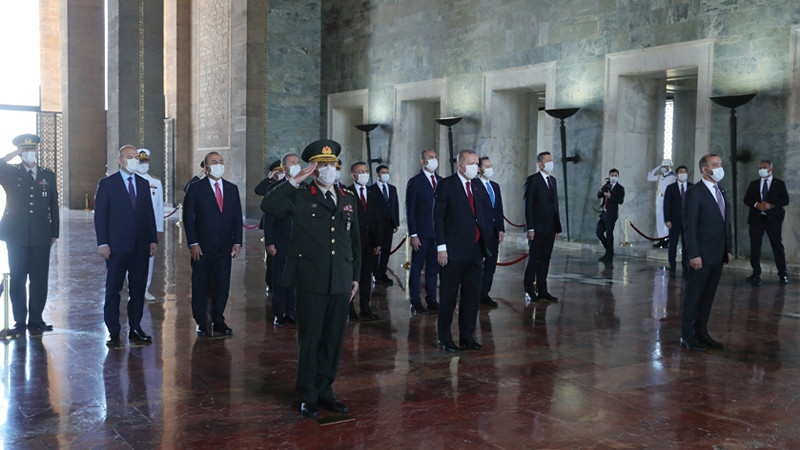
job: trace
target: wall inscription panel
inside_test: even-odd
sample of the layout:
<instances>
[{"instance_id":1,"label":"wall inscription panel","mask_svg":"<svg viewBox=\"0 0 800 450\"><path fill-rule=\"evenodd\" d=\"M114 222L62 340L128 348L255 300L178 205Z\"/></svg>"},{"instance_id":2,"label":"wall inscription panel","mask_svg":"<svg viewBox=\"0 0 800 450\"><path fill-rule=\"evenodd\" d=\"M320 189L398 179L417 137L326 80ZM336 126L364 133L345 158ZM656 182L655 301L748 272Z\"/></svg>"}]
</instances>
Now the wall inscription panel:
<instances>
[{"instance_id":1,"label":"wall inscription panel","mask_svg":"<svg viewBox=\"0 0 800 450\"><path fill-rule=\"evenodd\" d=\"M197 114L196 130L197 148L227 148L230 144L230 80L231 54L230 41L231 37L230 26L231 5L229 0L199 0L194 4L196 30L195 49L196 110Z\"/></svg>"}]
</instances>

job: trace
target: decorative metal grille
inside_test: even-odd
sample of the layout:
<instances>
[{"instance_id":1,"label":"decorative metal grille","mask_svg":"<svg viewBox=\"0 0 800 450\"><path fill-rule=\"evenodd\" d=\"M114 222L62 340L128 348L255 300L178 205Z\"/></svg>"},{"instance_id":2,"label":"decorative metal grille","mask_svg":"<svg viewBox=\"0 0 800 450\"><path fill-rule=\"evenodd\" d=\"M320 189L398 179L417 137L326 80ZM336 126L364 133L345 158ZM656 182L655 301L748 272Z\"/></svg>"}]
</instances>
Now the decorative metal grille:
<instances>
[{"instance_id":1,"label":"decorative metal grille","mask_svg":"<svg viewBox=\"0 0 800 450\"><path fill-rule=\"evenodd\" d=\"M38 158L38 164L43 167L54 172L57 180L59 206L63 205L63 156L62 133L62 112L39 111L37 114L37 134L41 139L39 147Z\"/></svg>"}]
</instances>

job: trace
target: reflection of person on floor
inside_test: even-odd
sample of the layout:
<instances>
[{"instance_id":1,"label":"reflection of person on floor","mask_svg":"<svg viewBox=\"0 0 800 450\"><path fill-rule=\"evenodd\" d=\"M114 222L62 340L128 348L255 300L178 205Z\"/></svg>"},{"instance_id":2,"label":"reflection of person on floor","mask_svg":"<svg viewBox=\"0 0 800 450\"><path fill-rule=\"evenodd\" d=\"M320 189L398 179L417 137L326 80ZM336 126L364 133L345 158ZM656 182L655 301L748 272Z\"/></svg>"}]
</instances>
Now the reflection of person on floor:
<instances>
[{"instance_id":1,"label":"reflection of person on floor","mask_svg":"<svg viewBox=\"0 0 800 450\"><path fill-rule=\"evenodd\" d=\"M671 159L664 159L661 165L648 172L647 181L653 182L657 182L655 195L656 207L656 238L668 237L668 230L665 224L663 209L664 196L668 186L676 181L676 175L670 169L672 165ZM653 246L658 247L665 248L667 239L663 239Z\"/></svg>"}]
</instances>

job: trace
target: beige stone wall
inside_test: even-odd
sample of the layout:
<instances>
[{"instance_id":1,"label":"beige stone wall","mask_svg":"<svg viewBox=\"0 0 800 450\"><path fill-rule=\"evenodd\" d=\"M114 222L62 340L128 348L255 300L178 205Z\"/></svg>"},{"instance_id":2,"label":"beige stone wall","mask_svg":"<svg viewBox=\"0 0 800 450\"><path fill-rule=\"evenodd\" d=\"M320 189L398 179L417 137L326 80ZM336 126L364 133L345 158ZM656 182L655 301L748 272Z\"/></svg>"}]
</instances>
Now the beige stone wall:
<instances>
[{"instance_id":1,"label":"beige stone wall","mask_svg":"<svg viewBox=\"0 0 800 450\"><path fill-rule=\"evenodd\" d=\"M46 111L61 111L61 89L60 66L61 62L60 53L60 31L59 20L60 0L39 0L40 34L40 60L41 110Z\"/></svg>"}]
</instances>

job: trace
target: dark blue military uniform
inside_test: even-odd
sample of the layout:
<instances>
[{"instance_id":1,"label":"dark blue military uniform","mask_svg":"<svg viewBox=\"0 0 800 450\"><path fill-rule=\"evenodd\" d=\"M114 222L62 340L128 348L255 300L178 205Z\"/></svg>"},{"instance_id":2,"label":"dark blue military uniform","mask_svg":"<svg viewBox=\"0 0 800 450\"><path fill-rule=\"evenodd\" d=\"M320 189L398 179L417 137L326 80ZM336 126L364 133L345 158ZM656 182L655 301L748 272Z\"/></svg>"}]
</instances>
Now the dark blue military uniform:
<instances>
[{"instance_id":1,"label":"dark blue military uniform","mask_svg":"<svg viewBox=\"0 0 800 450\"><path fill-rule=\"evenodd\" d=\"M55 173L35 165L35 178L23 164L11 165L0 159L0 184L6 190L7 204L0 226L0 240L5 241L8 249L10 276L10 294L17 333L21 332L27 325L32 331L50 329L42 317L47 297L50 251L52 240L59 237L59 217L58 194ZM34 135L22 135L14 140L14 144L24 151L34 151L40 139ZM28 296L24 290L29 278L30 283Z\"/></svg>"}]
</instances>

